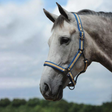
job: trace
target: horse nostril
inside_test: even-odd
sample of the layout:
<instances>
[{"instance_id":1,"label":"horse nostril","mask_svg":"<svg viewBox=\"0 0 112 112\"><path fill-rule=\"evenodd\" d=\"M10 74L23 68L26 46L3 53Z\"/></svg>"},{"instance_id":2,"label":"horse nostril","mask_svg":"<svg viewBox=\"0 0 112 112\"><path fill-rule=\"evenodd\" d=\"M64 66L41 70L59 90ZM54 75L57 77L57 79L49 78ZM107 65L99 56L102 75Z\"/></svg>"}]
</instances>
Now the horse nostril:
<instances>
[{"instance_id":1,"label":"horse nostril","mask_svg":"<svg viewBox=\"0 0 112 112\"><path fill-rule=\"evenodd\" d=\"M51 93L51 89L49 84L47 83L43 83L44 85L42 93L44 97L49 97Z\"/></svg>"},{"instance_id":2,"label":"horse nostril","mask_svg":"<svg viewBox=\"0 0 112 112\"><path fill-rule=\"evenodd\" d=\"M44 83L45 87L45 91L48 91L49 89L49 87L47 83Z\"/></svg>"}]
</instances>

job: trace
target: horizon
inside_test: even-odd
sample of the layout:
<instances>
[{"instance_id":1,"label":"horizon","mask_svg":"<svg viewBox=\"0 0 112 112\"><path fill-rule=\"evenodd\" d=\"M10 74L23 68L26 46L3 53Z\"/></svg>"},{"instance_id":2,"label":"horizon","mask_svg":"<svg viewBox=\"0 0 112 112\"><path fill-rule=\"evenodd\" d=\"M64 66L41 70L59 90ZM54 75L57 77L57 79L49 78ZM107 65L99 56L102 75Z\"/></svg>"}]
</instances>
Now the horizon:
<instances>
[{"instance_id":1,"label":"horizon","mask_svg":"<svg viewBox=\"0 0 112 112\"><path fill-rule=\"evenodd\" d=\"M50 12L59 15L59 12L57 8L56 3L57 2L67 10L70 11L78 11L86 8L91 10L98 11L111 12L111 5L112 1L110 0L106 1L102 0L96 1L98 0L91 0L93 1L85 0L81 0L77 1L71 0L52 1L52 0L47 1L43 0L0 0L0 21L1 19L0 28L0 52L1 50L0 57L0 99L6 97L10 99L19 98L29 99L35 97L44 99L40 92L39 87L40 78L42 73L44 60L46 60L49 48L47 44L48 39L51 35L52 22L49 21L44 14L43 9L44 8ZM98 63L93 62L88 68L86 72L80 76L79 75L78 81L76 87L72 92L68 88L64 89L63 98L69 102L84 103L84 104L99 105L104 102L108 102L112 101L112 82L111 84L112 77L112 73Z\"/></svg>"}]
</instances>

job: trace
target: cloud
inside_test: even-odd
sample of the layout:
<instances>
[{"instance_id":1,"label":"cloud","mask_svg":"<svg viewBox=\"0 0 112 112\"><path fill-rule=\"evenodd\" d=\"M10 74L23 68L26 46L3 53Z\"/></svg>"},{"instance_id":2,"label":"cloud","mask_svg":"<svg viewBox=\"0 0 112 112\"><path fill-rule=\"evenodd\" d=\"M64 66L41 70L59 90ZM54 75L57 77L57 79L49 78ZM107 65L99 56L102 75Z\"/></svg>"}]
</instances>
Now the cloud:
<instances>
[{"instance_id":1,"label":"cloud","mask_svg":"<svg viewBox=\"0 0 112 112\"><path fill-rule=\"evenodd\" d=\"M39 32L40 29L42 29L44 22L41 23L41 18L42 20L41 16L42 10L41 12L42 4L41 2L36 0L33 0L23 5L19 5L19 6L15 4L11 3L12 4L8 4L1 6L0 11L0 20L2 21L0 27L0 39L2 39L2 40L7 42L8 44L10 41L10 45L13 42L17 43L20 43L28 39L28 38L32 38L33 35L34 37L37 31Z\"/></svg>"},{"instance_id":2,"label":"cloud","mask_svg":"<svg viewBox=\"0 0 112 112\"><path fill-rule=\"evenodd\" d=\"M83 0L85 1L80 0L76 1L72 0L69 0L67 6L65 7L69 10L80 11L78 10L84 9L88 9L95 10L101 5L103 0L97 0L99 1L95 0L90 0L92 1L88 0Z\"/></svg>"},{"instance_id":3,"label":"cloud","mask_svg":"<svg viewBox=\"0 0 112 112\"><path fill-rule=\"evenodd\" d=\"M111 0L106 1L104 0L68 0L67 4L63 6L65 9L71 12L75 12L79 11L83 9L88 9L96 11L104 11L111 12L111 5L110 5L112 2ZM57 6L54 11L54 13L59 15L59 12Z\"/></svg>"},{"instance_id":4,"label":"cloud","mask_svg":"<svg viewBox=\"0 0 112 112\"><path fill-rule=\"evenodd\" d=\"M4 88L13 88L18 87L23 85L23 87L27 86L27 85L32 82L29 80L29 78L39 79L37 81L41 78L40 77L42 70L42 64L44 61L46 57L45 52L47 55L47 50L46 52L47 46L47 40L46 35L50 34L50 29L49 32L46 32L46 27L49 27L49 24L43 16L44 16L43 10L42 9L44 5L42 1L40 0L30 0L22 4L18 4L11 2L10 2L6 4L2 4L0 8L0 19L1 23L0 28L0 52L1 50L0 57L0 78L2 79L0 89L3 85ZM37 86L37 83L31 83L33 87ZM21 80L23 81L22 85L18 85L21 84Z\"/></svg>"},{"instance_id":5,"label":"cloud","mask_svg":"<svg viewBox=\"0 0 112 112\"><path fill-rule=\"evenodd\" d=\"M39 79L30 78L24 79L26 78L1 78L0 81L1 82L0 85L0 89L14 89L21 88L25 88L38 87L39 85Z\"/></svg>"}]
</instances>

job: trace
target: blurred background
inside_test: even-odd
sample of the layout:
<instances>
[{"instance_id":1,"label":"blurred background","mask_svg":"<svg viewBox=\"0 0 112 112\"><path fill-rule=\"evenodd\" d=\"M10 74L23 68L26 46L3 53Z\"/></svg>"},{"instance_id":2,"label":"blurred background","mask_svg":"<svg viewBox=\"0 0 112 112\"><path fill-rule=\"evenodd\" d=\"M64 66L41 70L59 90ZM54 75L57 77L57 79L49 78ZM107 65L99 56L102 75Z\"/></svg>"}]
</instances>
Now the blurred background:
<instances>
[{"instance_id":1,"label":"blurred background","mask_svg":"<svg viewBox=\"0 0 112 112\"><path fill-rule=\"evenodd\" d=\"M57 1L51 0L0 0L0 99L7 98L11 100L15 98L28 100L35 97L38 98L43 98L39 90L39 83L43 68L43 64L47 57L48 52L49 48L47 42L51 34L52 22L47 19L43 12L43 8L44 8L52 13L59 15L55 1L64 7L68 11L76 12L83 9L90 9L95 11L99 11L112 12L112 0L55 0ZM64 89L64 93L63 97L66 101L71 102L81 103L95 105L100 105L104 102L112 102L112 73L105 68L101 65L97 63L92 63L88 68L86 72L79 77L78 82L75 89L71 92L68 88Z\"/></svg>"}]
</instances>

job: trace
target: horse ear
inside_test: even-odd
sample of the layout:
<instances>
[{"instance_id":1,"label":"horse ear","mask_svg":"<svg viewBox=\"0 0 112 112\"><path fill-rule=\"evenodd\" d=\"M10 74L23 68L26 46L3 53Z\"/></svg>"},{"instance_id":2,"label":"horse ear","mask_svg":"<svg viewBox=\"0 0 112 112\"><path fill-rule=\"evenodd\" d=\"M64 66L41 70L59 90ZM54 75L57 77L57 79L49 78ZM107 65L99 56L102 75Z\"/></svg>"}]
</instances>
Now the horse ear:
<instances>
[{"instance_id":1,"label":"horse ear","mask_svg":"<svg viewBox=\"0 0 112 112\"><path fill-rule=\"evenodd\" d=\"M66 19L71 20L72 18L72 14L64 9L65 8L60 7L62 6L60 5L56 2L57 5L60 13L62 14L60 15L63 15Z\"/></svg>"},{"instance_id":2,"label":"horse ear","mask_svg":"<svg viewBox=\"0 0 112 112\"><path fill-rule=\"evenodd\" d=\"M44 12L47 17L53 22L55 22L55 20L59 17L57 15L49 13L49 12L44 9L43 10Z\"/></svg>"}]
</instances>

